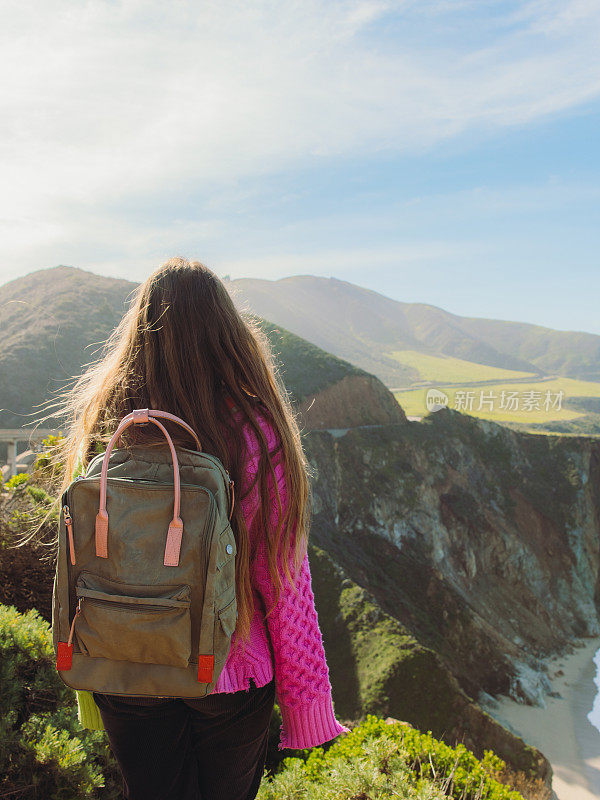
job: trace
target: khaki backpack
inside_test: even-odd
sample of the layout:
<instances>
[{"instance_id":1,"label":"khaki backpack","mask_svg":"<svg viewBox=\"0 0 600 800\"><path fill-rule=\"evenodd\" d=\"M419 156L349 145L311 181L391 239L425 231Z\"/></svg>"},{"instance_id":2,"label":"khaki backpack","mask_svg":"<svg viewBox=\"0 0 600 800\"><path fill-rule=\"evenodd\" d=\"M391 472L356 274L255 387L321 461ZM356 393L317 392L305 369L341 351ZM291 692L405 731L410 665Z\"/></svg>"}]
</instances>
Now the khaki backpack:
<instances>
[{"instance_id":1,"label":"khaki backpack","mask_svg":"<svg viewBox=\"0 0 600 800\"><path fill-rule=\"evenodd\" d=\"M206 696L213 690L227 658L237 619L235 572L236 541L230 523L233 506L233 483L219 459L203 452L196 433L181 418L160 410L138 409L123 418L105 450L90 462L84 476L72 481L61 497L58 552L53 592L52 630L57 669L63 681L71 688L125 696L176 697L196 698ZM122 432L131 424L155 423L165 435L169 449L148 444L113 450ZM197 441L198 451L175 446L160 417L182 425Z\"/></svg>"}]
</instances>

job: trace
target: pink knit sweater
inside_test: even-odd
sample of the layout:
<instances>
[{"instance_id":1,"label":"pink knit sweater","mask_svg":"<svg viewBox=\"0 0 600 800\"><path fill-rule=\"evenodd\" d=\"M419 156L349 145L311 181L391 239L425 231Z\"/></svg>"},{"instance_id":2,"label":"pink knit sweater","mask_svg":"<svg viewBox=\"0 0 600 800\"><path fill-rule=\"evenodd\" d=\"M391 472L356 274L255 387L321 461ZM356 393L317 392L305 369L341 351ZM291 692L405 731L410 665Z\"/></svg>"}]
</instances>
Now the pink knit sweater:
<instances>
[{"instance_id":1,"label":"pink knit sweater","mask_svg":"<svg viewBox=\"0 0 600 800\"><path fill-rule=\"evenodd\" d=\"M332 700L332 689L312 590L308 556L306 552L299 574L297 596L282 572L285 589L274 611L265 619L266 610L272 607L275 592L268 568L265 534L253 521L259 506L259 492L257 485L241 503L250 538L251 578L253 588L254 610L250 633L251 637L245 648L233 648L237 637L234 632L230 653L212 694L250 689L249 678L253 678L257 686L265 686L274 676L277 701L281 711L282 721L279 749L291 748L298 749L315 747L349 730L336 720ZM244 432L248 454L243 494L258 469L260 449L257 437L250 427L246 425ZM283 467L276 457L272 457L283 509L287 502ZM278 435L264 417L259 416L258 421L266 435L271 454L280 440ZM277 503L274 499L271 518L276 520ZM292 563L289 571L294 574ZM270 486L272 497L275 490Z\"/></svg>"}]
</instances>

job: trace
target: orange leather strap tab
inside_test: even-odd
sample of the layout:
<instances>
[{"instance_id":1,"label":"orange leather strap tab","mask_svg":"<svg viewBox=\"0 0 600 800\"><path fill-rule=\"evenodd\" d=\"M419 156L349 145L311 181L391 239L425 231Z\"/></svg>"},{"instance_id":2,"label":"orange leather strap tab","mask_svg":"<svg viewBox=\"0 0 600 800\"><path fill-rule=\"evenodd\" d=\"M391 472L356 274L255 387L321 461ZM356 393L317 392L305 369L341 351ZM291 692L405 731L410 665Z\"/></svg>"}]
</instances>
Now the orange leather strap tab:
<instances>
[{"instance_id":1,"label":"orange leather strap tab","mask_svg":"<svg viewBox=\"0 0 600 800\"><path fill-rule=\"evenodd\" d=\"M169 526L167 536L165 548L164 563L165 566L178 566L180 554L183 532L183 521L178 517L172 520Z\"/></svg>"},{"instance_id":2,"label":"orange leather strap tab","mask_svg":"<svg viewBox=\"0 0 600 800\"><path fill-rule=\"evenodd\" d=\"M108 516L106 510L99 512L96 517L95 526L95 538L96 556L103 558L108 558L107 543L108 545Z\"/></svg>"},{"instance_id":3,"label":"orange leather strap tab","mask_svg":"<svg viewBox=\"0 0 600 800\"><path fill-rule=\"evenodd\" d=\"M213 678L214 668L214 655L199 655L198 682L205 683L211 683Z\"/></svg>"}]
</instances>

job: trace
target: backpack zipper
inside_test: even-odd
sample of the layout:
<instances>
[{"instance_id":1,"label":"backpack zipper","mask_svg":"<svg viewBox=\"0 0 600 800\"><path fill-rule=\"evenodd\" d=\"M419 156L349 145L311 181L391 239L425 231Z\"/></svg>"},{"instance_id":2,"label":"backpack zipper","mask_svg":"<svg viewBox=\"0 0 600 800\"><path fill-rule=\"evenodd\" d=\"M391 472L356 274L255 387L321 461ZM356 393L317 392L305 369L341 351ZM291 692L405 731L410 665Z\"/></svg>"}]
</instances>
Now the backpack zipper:
<instances>
[{"instance_id":1,"label":"backpack zipper","mask_svg":"<svg viewBox=\"0 0 600 800\"><path fill-rule=\"evenodd\" d=\"M230 503L230 510L228 518L231 521L234 509L235 497L235 485L233 480L229 477L229 473L226 471L229 483Z\"/></svg>"},{"instance_id":2,"label":"backpack zipper","mask_svg":"<svg viewBox=\"0 0 600 800\"><path fill-rule=\"evenodd\" d=\"M119 608L127 610L140 611L166 611L171 610L178 611L185 610L187 606L180 606L182 607L156 604L144 604L136 605L136 604L110 600L106 599L85 597L81 597L79 601L80 607L82 602L85 598L87 604L108 605L113 608Z\"/></svg>"},{"instance_id":3,"label":"backpack zipper","mask_svg":"<svg viewBox=\"0 0 600 800\"><path fill-rule=\"evenodd\" d=\"M221 461L214 456L203 451L192 451L190 452L202 454L200 455L209 461L222 473L228 484L230 489L231 513L233 510L234 482L231 478L228 470L223 465ZM87 476L87 473L95 463L104 457L104 453L99 453L89 463L86 469L86 475L78 477L74 480L79 480ZM120 448L116 448L111 455L115 453L120 452ZM163 462L155 462L159 464Z\"/></svg>"},{"instance_id":4,"label":"backpack zipper","mask_svg":"<svg viewBox=\"0 0 600 800\"><path fill-rule=\"evenodd\" d=\"M142 478L137 478L118 476L109 476L107 478L108 485L112 482L144 483L149 484L148 488L171 489L172 491L173 484L164 483L157 480ZM207 492L212 496L212 492L208 489L200 484L190 483L180 483L180 487L195 489ZM95 475L89 477L76 479L76 481L84 480L89 481L100 481L100 475Z\"/></svg>"},{"instance_id":5,"label":"backpack zipper","mask_svg":"<svg viewBox=\"0 0 600 800\"><path fill-rule=\"evenodd\" d=\"M215 456L203 451L189 451L200 455L206 459L212 462L220 471L224 473L225 477L229 480L229 473L220 460ZM86 468L86 473L91 469L94 464L104 458L104 453L99 453L89 463ZM125 448L117 448L111 453L111 458L115 453L119 453ZM156 463L164 463L162 462L153 462ZM87 476L81 476L86 478Z\"/></svg>"},{"instance_id":6,"label":"backpack zipper","mask_svg":"<svg viewBox=\"0 0 600 800\"><path fill-rule=\"evenodd\" d=\"M150 479L111 476L107 476L107 481L119 481L133 483L141 483L150 484L149 488L155 488L154 484L159 485L159 488L168 488L169 484L165 484L156 480ZM227 483L229 491L229 512L228 519L231 520L233 514L235 499L235 483L230 477L228 471L222 468L227 478ZM180 483L181 488L201 489L207 492L214 498L214 496L210 490L198 484L184 483ZM85 478L81 476L74 479L73 483L83 480L99 480L101 477L96 475ZM68 499L67 492L64 497ZM75 565L75 560L71 562Z\"/></svg>"},{"instance_id":7,"label":"backpack zipper","mask_svg":"<svg viewBox=\"0 0 600 800\"><path fill-rule=\"evenodd\" d=\"M63 507L63 516L67 530L68 534L68 538L70 555L71 564L75 566L76 562L74 543L72 519L71 517L69 506L65 504Z\"/></svg>"}]
</instances>

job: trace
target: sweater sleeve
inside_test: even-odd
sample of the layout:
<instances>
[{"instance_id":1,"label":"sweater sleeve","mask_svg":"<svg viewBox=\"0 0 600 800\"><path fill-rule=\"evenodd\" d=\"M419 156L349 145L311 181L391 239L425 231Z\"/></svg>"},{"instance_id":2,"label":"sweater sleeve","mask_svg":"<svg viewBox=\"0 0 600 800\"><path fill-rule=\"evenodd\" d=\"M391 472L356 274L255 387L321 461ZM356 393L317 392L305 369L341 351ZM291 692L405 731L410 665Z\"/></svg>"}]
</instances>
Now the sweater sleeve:
<instances>
[{"instance_id":1,"label":"sweater sleeve","mask_svg":"<svg viewBox=\"0 0 600 800\"><path fill-rule=\"evenodd\" d=\"M315 747L351 730L336 721L332 698L332 690L312 587L308 553L305 553L296 581L298 591L296 595L285 574L281 572L283 586L280 598L274 610L265 618L274 653L274 670L276 694L282 717L279 751L286 748L301 749ZM253 581L267 611L272 608L276 593L269 571L265 535L253 527L251 535L254 545L252 569ZM287 501L283 465L272 456L283 513L286 509ZM270 426L262 425L268 438L270 453L276 448L278 437ZM271 518L274 524L277 520L277 503L272 482L269 487L272 499ZM294 576L292 547L289 572ZM251 463L251 469L257 470L257 456Z\"/></svg>"}]
</instances>

